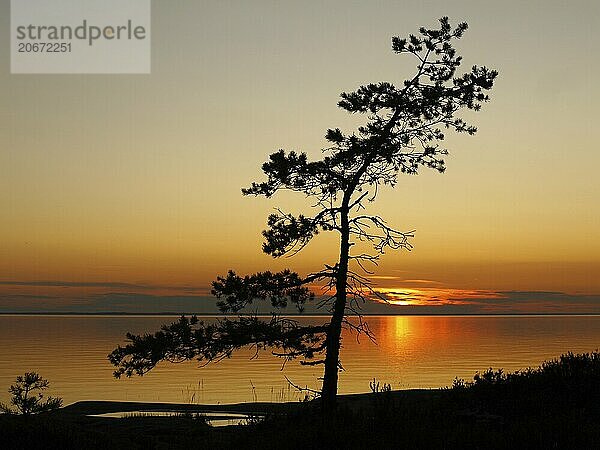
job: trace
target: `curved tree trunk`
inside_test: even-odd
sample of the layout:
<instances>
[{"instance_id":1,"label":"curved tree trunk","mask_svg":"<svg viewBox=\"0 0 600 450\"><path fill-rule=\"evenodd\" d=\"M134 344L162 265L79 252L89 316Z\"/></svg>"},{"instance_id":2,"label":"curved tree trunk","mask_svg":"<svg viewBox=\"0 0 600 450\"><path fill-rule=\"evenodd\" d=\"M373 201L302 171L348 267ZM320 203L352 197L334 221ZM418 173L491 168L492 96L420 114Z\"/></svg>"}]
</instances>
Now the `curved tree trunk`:
<instances>
[{"instance_id":1,"label":"curved tree trunk","mask_svg":"<svg viewBox=\"0 0 600 450\"><path fill-rule=\"evenodd\" d=\"M325 365L322 392L322 400L323 408L327 410L333 410L336 405L339 365L339 357L341 341L341 332L346 304L346 290L349 256L349 210L348 206L349 200L349 196L345 196L341 211L341 227L340 250L340 257L337 269L336 284L336 299L334 304L334 308L326 340L326 349Z\"/></svg>"}]
</instances>

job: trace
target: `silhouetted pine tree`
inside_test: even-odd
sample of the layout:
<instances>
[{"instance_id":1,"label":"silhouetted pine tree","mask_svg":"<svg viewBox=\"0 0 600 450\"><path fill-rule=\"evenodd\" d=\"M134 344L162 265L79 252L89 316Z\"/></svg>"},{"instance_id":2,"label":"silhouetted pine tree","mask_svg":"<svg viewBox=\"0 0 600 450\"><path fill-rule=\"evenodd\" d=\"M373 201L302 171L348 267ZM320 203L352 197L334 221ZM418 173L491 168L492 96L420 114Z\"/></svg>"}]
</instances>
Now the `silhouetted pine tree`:
<instances>
[{"instance_id":1,"label":"silhouetted pine tree","mask_svg":"<svg viewBox=\"0 0 600 450\"><path fill-rule=\"evenodd\" d=\"M243 194L270 197L283 190L298 192L311 200L314 214L296 216L280 210L268 217L263 251L275 258L300 252L320 231L339 234L339 258L319 271L303 276L288 270L276 273L264 272L241 277L232 271L214 281L212 293L219 299L218 306L223 313L240 313L256 300L268 301L277 311L291 304L301 311L306 303L317 300L308 285L321 284L325 293L319 298L320 306L330 313L329 321L319 326L306 326L275 313L267 321L253 315L221 320L211 325L186 316L152 335L136 336L128 334L129 344L116 348L108 357L117 368L114 376L144 374L162 360L176 361L196 358L203 361L214 361L230 356L235 349L253 345L257 351L271 347L274 354L286 359L301 358L304 364L324 364L324 374L321 394L325 407L335 406L340 358L341 327L347 326L363 333L370 333L367 324L361 320L351 324L346 315L360 313L359 306L367 297L378 295L369 282L366 265L375 264L386 249L410 249L413 232L403 232L391 227L380 216L367 214L365 206L376 199L380 186L395 186L398 173L417 174L421 166L443 172L446 149L442 145L445 130L474 134L477 130L456 115L461 109L477 110L489 99L485 92L492 88L497 72L483 67L474 66L465 74L455 74L462 61L452 44L467 30L466 22L452 28L446 16L437 29L420 28L418 35L391 38L394 53L411 55L417 62L416 73L398 86L385 82L365 85L350 93L342 93L338 106L352 114L363 114L366 122L354 132L346 133L337 128L327 130L326 138L330 145L319 160L310 161L305 153L281 150L271 154L261 168L267 178L242 190ZM372 251L351 253L351 246L359 242L370 244Z\"/></svg>"}]
</instances>

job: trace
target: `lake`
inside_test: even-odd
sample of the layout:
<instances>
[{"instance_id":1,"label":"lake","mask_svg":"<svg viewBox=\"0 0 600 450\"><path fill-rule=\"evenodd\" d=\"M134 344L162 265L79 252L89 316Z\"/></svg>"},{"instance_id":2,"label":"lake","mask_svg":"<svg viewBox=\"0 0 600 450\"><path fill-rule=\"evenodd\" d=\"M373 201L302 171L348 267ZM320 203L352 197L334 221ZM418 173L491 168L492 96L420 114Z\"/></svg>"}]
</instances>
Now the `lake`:
<instances>
[{"instance_id":1,"label":"lake","mask_svg":"<svg viewBox=\"0 0 600 450\"><path fill-rule=\"evenodd\" d=\"M163 363L143 377L115 380L112 376L113 369L105 356L118 344L123 344L125 332L143 333L156 331L162 323L169 323L177 317L137 316L32 316L0 315L0 401L7 402L10 396L6 391L17 375L34 370L52 382L47 394L62 397L66 404L81 400L111 400L217 404L256 401L291 401L304 397L290 387L285 376L298 385L318 388L321 369L290 362L282 369L282 361L264 352L256 359L250 360L253 352L243 351L226 360L203 367L196 362L177 364ZM514 370L538 365L543 360L552 358L568 351L589 352L600 348L600 316L378 316L366 318L377 339L376 344L363 336L357 341L357 336L345 331L341 356L345 370L340 377L340 393L370 392L369 382L375 378L382 383L389 383L395 389L440 387L450 385L455 376L471 379L474 373L490 367ZM298 320L307 323L322 323L326 318L304 317Z\"/></svg>"}]
</instances>

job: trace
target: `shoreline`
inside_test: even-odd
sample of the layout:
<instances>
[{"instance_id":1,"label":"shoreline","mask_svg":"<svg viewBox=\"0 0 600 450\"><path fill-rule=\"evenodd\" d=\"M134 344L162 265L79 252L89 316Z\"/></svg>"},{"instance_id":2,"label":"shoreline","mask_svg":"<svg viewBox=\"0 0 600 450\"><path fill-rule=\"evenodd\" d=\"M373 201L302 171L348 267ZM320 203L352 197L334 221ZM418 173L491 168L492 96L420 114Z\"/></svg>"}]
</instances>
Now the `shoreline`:
<instances>
[{"instance_id":1,"label":"shoreline","mask_svg":"<svg viewBox=\"0 0 600 450\"><path fill-rule=\"evenodd\" d=\"M67 405L52 413L57 414L84 416L92 416L102 414L136 412L200 413L215 412L249 414L259 413L266 414L278 414L290 412L308 404L318 407L318 400L313 400L306 402L297 401L279 402L251 402L224 404L198 404L182 403L90 400L82 400ZM449 390L445 388L429 388L427 389L410 389L390 391L390 395L396 399L428 399L441 396ZM350 409L362 408L376 397L379 393L365 392L366 393L343 394L338 395L338 403Z\"/></svg>"}]
</instances>

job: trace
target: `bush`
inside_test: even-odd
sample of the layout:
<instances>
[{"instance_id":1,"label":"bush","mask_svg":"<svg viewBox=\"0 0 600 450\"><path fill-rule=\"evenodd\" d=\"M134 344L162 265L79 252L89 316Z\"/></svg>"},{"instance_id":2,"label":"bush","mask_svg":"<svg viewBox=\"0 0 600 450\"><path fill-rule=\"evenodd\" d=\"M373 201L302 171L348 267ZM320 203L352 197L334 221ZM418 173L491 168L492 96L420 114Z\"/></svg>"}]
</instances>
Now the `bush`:
<instances>
[{"instance_id":1,"label":"bush","mask_svg":"<svg viewBox=\"0 0 600 450\"><path fill-rule=\"evenodd\" d=\"M28 372L21 376L17 376L15 384L10 386L8 391L12 396L10 404L15 407L13 408L0 402L0 411L9 414L14 414L29 415L49 411L62 407L62 398L48 397L46 400L41 392L49 387L49 381L43 378L38 374L34 372Z\"/></svg>"}]
</instances>

